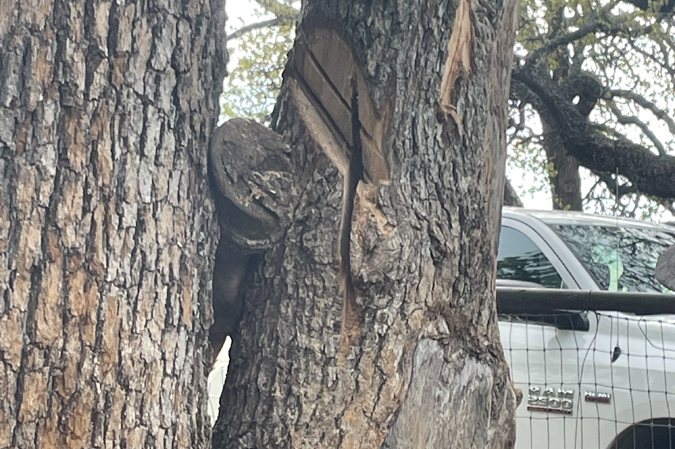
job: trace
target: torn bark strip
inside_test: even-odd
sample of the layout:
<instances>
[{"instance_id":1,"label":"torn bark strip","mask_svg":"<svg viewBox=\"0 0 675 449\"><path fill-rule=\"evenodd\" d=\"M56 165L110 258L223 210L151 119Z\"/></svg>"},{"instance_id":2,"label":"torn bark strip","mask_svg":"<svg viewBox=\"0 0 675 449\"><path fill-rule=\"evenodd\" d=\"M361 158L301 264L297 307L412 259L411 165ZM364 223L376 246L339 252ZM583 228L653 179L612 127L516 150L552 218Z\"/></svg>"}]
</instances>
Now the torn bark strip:
<instances>
[{"instance_id":1,"label":"torn bark strip","mask_svg":"<svg viewBox=\"0 0 675 449\"><path fill-rule=\"evenodd\" d=\"M461 0L456 13L452 33L448 45L448 56L446 62L441 85L441 90L440 103L444 112L452 117L457 124L461 126L461 118L458 116L456 108L452 103L452 92L458 77L471 72L471 48L473 36L473 29L471 19L471 0Z\"/></svg>"}]
</instances>

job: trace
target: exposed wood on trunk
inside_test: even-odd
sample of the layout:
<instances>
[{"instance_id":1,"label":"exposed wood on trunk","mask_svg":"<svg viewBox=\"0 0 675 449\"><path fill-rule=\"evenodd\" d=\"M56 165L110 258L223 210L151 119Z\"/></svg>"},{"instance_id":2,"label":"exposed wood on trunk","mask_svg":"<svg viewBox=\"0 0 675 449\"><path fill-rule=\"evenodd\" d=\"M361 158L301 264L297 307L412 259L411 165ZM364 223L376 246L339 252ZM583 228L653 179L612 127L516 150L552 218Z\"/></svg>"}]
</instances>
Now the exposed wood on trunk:
<instances>
[{"instance_id":1,"label":"exposed wood on trunk","mask_svg":"<svg viewBox=\"0 0 675 449\"><path fill-rule=\"evenodd\" d=\"M143 448L208 447L210 433L206 411L207 330L211 319L210 284L217 229L207 181L206 147L219 112L218 98L224 72L224 9L221 2L205 0L185 2L131 2L87 0L0 1L0 276L0 448L70 448L113 447Z\"/></svg>"},{"instance_id":2,"label":"exposed wood on trunk","mask_svg":"<svg viewBox=\"0 0 675 449\"><path fill-rule=\"evenodd\" d=\"M506 107L518 3L471 2L473 28L480 37L471 40L472 76L454 84L452 98L462 119L461 128L435 114L442 78L441 66L446 61L457 8L451 0L407 3L404 11L395 3L342 0L331 2L306 2L300 31L274 117L275 126L293 150L299 199L294 219L281 241L266 252L251 281L244 286L245 309L241 325L233 340L228 376L214 433L214 448L292 447L297 448L363 448L431 446L450 434L456 447L505 448L513 444L516 397L498 338L494 282L504 176ZM340 359L341 297L338 290L336 251L342 186L349 145L337 113L344 108L338 82L313 85L305 66L303 37L335 33L353 56L354 68L343 55L319 79L335 80L334 72L359 76L359 101L371 101L376 120L382 125L381 143L363 152L381 153L386 161L387 179L372 196L389 223L388 232L363 208L355 206L351 243L351 267L357 302L364 317L357 343ZM430 390L443 395L444 401L428 400ZM435 424L411 432L414 422ZM359 115L367 129L366 114L359 106ZM328 47L325 61L334 58ZM366 177L373 175L365 161Z\"/></svg>"},{"instance_id":3,"label":"exposed wood on trunk","mask_svg":"<svg viewBox=\"0 0 675 449\"><path fill-rule=\"evenodd\" d=\"M458 115L456 107L452 101L452 96L456 81L461 76L471 72L471 52L473 36L473 30L471 18L471 0L460 0L459 5L456 11L452 34L448 43L448 56L446 60L441 83L441 106L446 114L450 115L461 128L461 117Z\"/></svg>"},{"instance_id":4,"label":"exposed wood on trunk","mask_svg":"<svg viewBox=\"0 0 675 449\"><path fill-rule=\"evenodd\" d=\"M355 78L360 100L358 113L361 124L360 138L362 143L365 177L372 184L386 183L390 177L389 168L383 143L386 139L391 112L390 108L385 108L381 111L374 106L361 71L348 45L340 36L338 32L330 29L301 27L293 52L289 67L310 100L325 124L338 141L342 148L341 155L332 155L333 148L323 147L332 158L348 160L344 154L350 151L354 144L351 121L352 113L350 80ZM346 174L346 163L340 163L341 173Z\"/></svg>"}]
</instances>

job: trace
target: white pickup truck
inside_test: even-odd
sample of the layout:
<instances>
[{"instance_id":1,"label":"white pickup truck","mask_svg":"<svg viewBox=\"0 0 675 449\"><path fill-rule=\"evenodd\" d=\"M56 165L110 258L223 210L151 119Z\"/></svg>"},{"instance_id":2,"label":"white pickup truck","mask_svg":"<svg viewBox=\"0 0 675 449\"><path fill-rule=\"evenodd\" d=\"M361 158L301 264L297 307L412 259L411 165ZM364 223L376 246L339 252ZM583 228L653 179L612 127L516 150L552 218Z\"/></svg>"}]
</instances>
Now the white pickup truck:
<instances>
[{"instance_id":1,"label":"white pickup truck","mask_svg":"<svg viewBox=\"0 0 675 449\"><path fill-rule=\"evenodd\" d=\"M515 384L525 394L517 412L517 434L516 449L535 448L638 449L675 449L675 316L640 316L610 310L594 312L582 311L523 313L519 311L500 316L501 339ZM498 261L498 292L508 290L526 299L525 288L533 299L542 294L541 288L553 289L548 301L570 291L600 291L631 292L627 299L650 301L649 294L667 292L653 277L658 255L675 242L675 227L650 224L638 221L567 212L543 212L504 207ZM228 364L223 359L209 376L209 410L214 421Z\"/></svg>"},{"instance_id":2,"label":"white pickup truck","mask_svg":"<svg viewBox=\"0 0 675 449\"><path fill-rule=\"evenodd\" d=\"M501 315L500 330L503 347L511 367L514 384L524 392L523 400L517 411L517 448L575 448L658 449L675 448L675 316L641 316L613 311L606 307L604 311L588 311ZM589 298L599 291L627 292L623 296L648 309L650 303L665 297L647 293L669 293L653 276L658 255L675 242L675 227L645 223L639 221L566 212L544 212L504 208L498 260L498 287L529 287L589 291ZM565 293L557 290L550 295L563 297Z\"/></svg>"}]
</instances>

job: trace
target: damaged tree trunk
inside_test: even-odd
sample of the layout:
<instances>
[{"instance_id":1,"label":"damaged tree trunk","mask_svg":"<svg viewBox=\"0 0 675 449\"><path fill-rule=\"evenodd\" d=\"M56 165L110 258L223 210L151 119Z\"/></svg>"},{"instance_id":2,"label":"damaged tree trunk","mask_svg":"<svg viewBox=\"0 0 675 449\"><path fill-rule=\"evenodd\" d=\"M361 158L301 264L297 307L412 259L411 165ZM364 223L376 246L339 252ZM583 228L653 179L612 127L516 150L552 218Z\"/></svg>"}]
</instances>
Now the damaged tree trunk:
<instances>
[{"instance_id":1,"label":"damaged tree trunk","mask_svg":"<svg viewBox=\"0 0 675 449\"><path fill-rule=\"evenodd\" d=\"M206 338L211 317L210 286L217 231L207 180L206 150L219 110L218 98L224 72L224 2L210 0L133 2L101 0L0 0L0 448L74 448L107 447L150 448L204 448L209 446L209 421L206 415L206 359L210 360Z\"/></svg>"},{"instance_id":2,"label":"damaged tree trunk","mask_svg":"<svg viewBox=\"0 0 675 449\"><path fill-rule=\"evenodd\" d=\"M233 336L229 370L214 435L214 448L407 448L420 447L503 448L513 446L516 397L499 341L495 297L495 268L504 178L506 107L517 14L517 1L491 2L476 0L422 2L306 1L273 123L291 148L293 217L241 288L244 302L243 320ZM339 288L340 254L349 255L348 272ZM357 173L358 183L342 186ZM350 196L356 201L350 214Z\"/></svg>"}]
</instances>

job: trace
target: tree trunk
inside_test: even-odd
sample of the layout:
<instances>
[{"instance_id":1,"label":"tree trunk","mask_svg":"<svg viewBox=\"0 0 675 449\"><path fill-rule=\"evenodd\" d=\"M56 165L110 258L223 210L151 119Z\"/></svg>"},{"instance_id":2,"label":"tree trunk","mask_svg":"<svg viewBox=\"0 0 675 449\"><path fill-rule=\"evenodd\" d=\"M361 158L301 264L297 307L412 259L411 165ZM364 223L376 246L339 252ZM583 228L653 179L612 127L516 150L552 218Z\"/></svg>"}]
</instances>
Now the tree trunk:
<instances>
[{"instance_id":1,"label":"tree trunk","mask_svg":"<svg viewBox=\"0 0 675 449\"><path fill-rule=\"evenodd\" d=\"M581 191L581 182L579 172L579 162L565 150L564 144L555 128L551 126L546 120L542 118L542 124L545 137L544 146L547 156L547 160L553 170L549 170L549 180L551 185L552 203L553 209L583 211Z\"/></svg>"},{"instance_id":2,"label":"tree trunk","mask_svg":"<svg viewBox=\"0 0 675 449\"><path fill-rule=\"evenodd\" d=\"M207 182L206 146L219 111L218 99L224 68L224 14L222 2L205 0L136 2L85 0L0 0L0 221L0 447L33 448L127 447L131 448L208 447L209 436L205 389L206 334L211 320L210 284L217 229Z\"/></svg>"},{"instance_id":3,"label":"tree trunk","mask_svg":"<svg viewBox=\"0 0 675 449\"><path fill-rule=\"evenodd\" d=\"M504 179L506 108L518 2L485 2L474 0L423 2L380 2L343 0L306 2L273 121L291 147L295 179L291 188L297 201L292 220L279 243L270 248L241 290L245 300L242 322L233 337L229 369L214 437L214 448L403 448L422 447L501 448L513 446L516 397L499 341L495 297L495 267ZM338 288L339 237L343 175L353 174L361 145L363 179L357 190L350 237L350 272L355 302L343 312L349 289Z\"/></svg>"},{"instance_id":4,"label":"tree trunk","mask_svg":"<svg viewBox=\"0 0 675 449\"><path fill-rule=\"evenodd\" d=\"M503 205L506 206L519 207L523 207L522 201L518 195L516 191L511 184L508 178L505 179L504 192Z\"/></svg>"}]
</instances>

